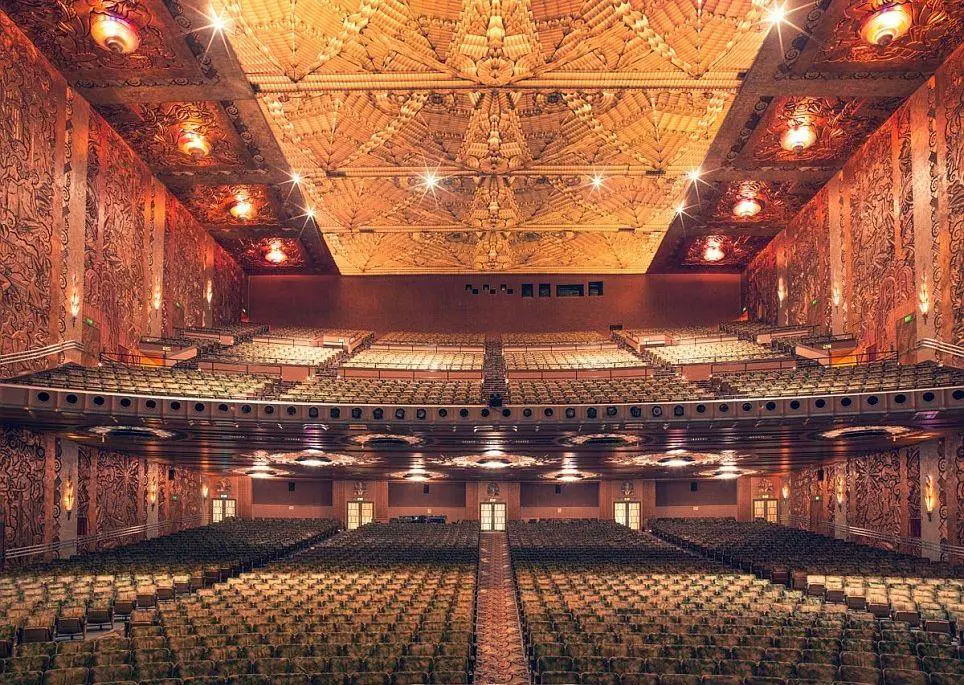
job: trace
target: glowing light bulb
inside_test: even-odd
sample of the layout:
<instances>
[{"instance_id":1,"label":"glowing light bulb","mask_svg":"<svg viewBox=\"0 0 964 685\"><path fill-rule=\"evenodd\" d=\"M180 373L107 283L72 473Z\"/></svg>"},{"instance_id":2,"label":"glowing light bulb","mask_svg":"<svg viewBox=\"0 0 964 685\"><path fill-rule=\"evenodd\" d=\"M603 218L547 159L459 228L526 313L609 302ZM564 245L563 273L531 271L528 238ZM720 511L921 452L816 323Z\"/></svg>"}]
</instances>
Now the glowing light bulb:
<instances>
[{"instance_id":1,"label":"glowing light bulb","mask_svg":"<svg viewBox=\"0 0 964 685\"><path fill-rule=\"evenodd\" d=\"M592 185L594 190L597 190L603 187L604 183L604 177L597 174L592 176L590 181Z\"/></svg>"},{"instance_id":2,"label":"glowing light bulb","mask_svg":"<svg viewBox=\"0 0 964 685\"><path fill-rule=\"evenodd\" d=\"M280 241L276 240L269 245L269 250L265 253L264 258L267 262L277 265L285 262L288 258L285 252L284 252Z\"/></svg>"},{"instance_id":3,"label":"glowing light bulb","mask_svg":"<svg viewBox=\"0 0 964 685\"><path fill-rule=\"evenodd\" d=\"M423 182L425 186L428 190L434 190L438 185L440 180L438 176L433 172L426 172L423 177Z\"/></svg>"},{"instance_id":4,"label":"glowing light bulb","mask_svg":"<svg viewBox=\"0 0 964 685\"><path fill-rule=\"evenodd\" d=\"M861 36L869 44L878 47L886 47L907 34L913 22L910 12L904 4L892 4L882 8L868 17L861 27Z\"/></svg>"},{"instance_id":5,"label":"glowing light bulb","mask_svg":"<svg viewBox=\"0 0 964 685\"><path fill-rule=\"evenodd\" d=\"M91 14L91 21L90 31L91 37L100 48L116 54L130 54L136 51L140 44L139 31L133 23L121 17L111 13L96 12Z\"/></svg>"},{"instance_id":6,"label":"glowing light bulb","mask_svg":"<svg viewBox=\"0 0 964 685\"><path fill-rule=\"evenodd\" d=\"M230 25L230 19L221 15L215 10L212 8L208 16L210 22L208 26L216 33L222 33L228 29Z\"/></svg>"},{"instance_id":7,"label":"glowing light bulb","mask_svg":"<svg viewBox=\"0 0 964 685\"><path fill-rule=\"evenodd\" d=\"M740 218L750 218L759 214L762 209L762 204L756 198L748 197L744 197L735 203L732 210L734 215Z\"/></svg>"},{"instance_id":8,"label":"glowing light bulb","mask_svg":"<svg viewBox=\"0 0 964 685\"><path fill-rule=\"evenodd\" d=\"M781 137L780 144L785 150L799 154L816 143L817 135L813 126L809 124L802 124L800 125L792 126L785 131Z\"/></svg>"},{"instance_id":9,"label":"glowing light bulb","mask_svg":"<svg viewBox=\"0 0 964 685\"><path fill-rule=\"evenodd\" d=\"M292 184L296 186L299 185L302 179L301 175L297 172L293 172L291 175L291 180Z\"/></svg>"},{"instance_id":10,"label":"glowing light bulb","mask_svg":"<svg viewBox=\"0 0 964 685\"><path fill-rule=\"evenodd\" d=\"M698 166L697 168L691 170L687 172L686 177L688 180L695 183L696 181L700 180L702 174L701 170Z\"/></svg>"},{"instance_id":11,"label":"glowing light bulb","mask_svg":"<svg viewBox=\"0 0 964 685\"><path fill-rule=\"evenodd\" d=\"M251 220L256 214L256 210L253 204L248 197L240 195L236 198L229 211L231 215L240 220Z\"/></svg>"},{"instance_id":12,"label":"glowing light bulb","mask_svg":"<svg viewBox=\"0 0 964 685\"><path fill-rule=\"evenodd\" d=\"M712 238L707 241L703 256L704 261L711 262L716 262L720 261L725 257L725 253L723 250L719 239L715 238Z\"/></svg>"},{"instance_id":13,"label":"glowing light bulb","mask_svg":"<svg viewBox=\"0 0 964 685\"><path fill-rule=\"evenodd\" d=\"M184 129L178 137L178 147L181 152L195 159L203 158L209 155L211 150L210 144L204 135L192 129Z\"/></svg>"},{"instance_id":14,"label":"glowing light bulb","mask_svg":"<svg viewBox=\"0 0 964 685\"><path fill-rule=\"evenodd\" d=\"M781 4L782 5L775 5L765 14L765 22L773 26L787 22L788 12L786 6Z\"/></svg>"}]
</instances>

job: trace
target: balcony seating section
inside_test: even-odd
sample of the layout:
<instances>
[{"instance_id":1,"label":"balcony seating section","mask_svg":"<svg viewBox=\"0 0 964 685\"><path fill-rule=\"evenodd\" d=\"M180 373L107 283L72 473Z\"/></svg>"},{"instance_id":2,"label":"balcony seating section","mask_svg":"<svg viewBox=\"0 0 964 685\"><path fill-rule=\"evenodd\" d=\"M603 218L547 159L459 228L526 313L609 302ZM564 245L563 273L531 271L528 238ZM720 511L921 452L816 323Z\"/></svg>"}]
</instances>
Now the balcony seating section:
<instances>
[{"instance_id":1,"label":"balcony seating section","mask_svg":"<svg viewBox=\"0 0 964 685\"><path fill-rule=\"evenodd\" d=\"M146 608L225 579L255 565L268 562L284 554L329 537L339 530L339 522L325 519L279 519L246 521L231 519L222 522L103 551L84 553L71 558L15 569L0 576L0 657L8 656L15 643L53 640L55 636L83 637L88 625L113 625L115 619L127 619L137 608Z\"/></svg>"},{"instance_id":2,"label":"balcony seating section","mask_svg":"<svg viewBox=\"0 0 964 685\"><path fill-rule=\"evenodd\" d=\"M480 353L406 350L367 349L342 363L342 368L379 369L415 371L482 371L485 354Z\"/></svg>"},{"instance_id":3,"label":"balcony seating section","mask_svg":"<svg viewBox=\"0 0 964 685\"><path fill-rule=\"evenodd\" d=\"M350 341L372 335L372 331L360 329L346 328L325 328L294 326L281 326L279 327L271 327L267 335L279 338L318 339L326 338L333 339L342 339Z\"/></svg>"},{"instance_id":4,"label":"balcony seating section","mask_svg":"<svg viewBox=\"0 0 964 685\"><path fill-rule=\"evenodd\" d=\"M303 402L313 402L367 404L449 405L482 404L482 381L450 380L427 381L395 379L355 378L331 378L316 376L298 384L282 393L281 399Z\"/></svg>"},{"instance_id":5,"label":"balcony seating section","mask_svg":"<svg viewBox=\"0 0 964 685\"><path fill-rule=\"evenodd\" d=\"M222 324L217 326L198 328L200 327L191 327L183 329L183 334L190 337L191 333L208 333L212 334L234 336L235 338L248 339L253 336L268 332L268 325L249 323L236 323L234 324Z\"/></svg>"},{"instance_id":6,"label":"balcony seating section","mask_svg":"<svg viewBox=\"0 0 964 685\"><path fill-rule=\"evenodd\" d=\"M638 338L664 336L671 338L677 338L684 337L686 338L708 336L715 336L720 334L720 330L716 327L696 326L686 326L673 328L660 327L641 329L624 329L620 334Z\"/></svg>"},{"instance_id":7,"label":"balcony seating section","mask_svg":"<svg viewBox=\"0 0 964 685\"><path fill-rule=\"evenodd\" d=\"M648 349L648 353L663 363L674 365L696 363L707 363L713 361L747 361L778 358L786 356L762 345L742 340L721 342L711 342L655 347Z\"/></svg>"},{"instance_id":8,"label":"balcony seating section","mask_svg":"<svg viewBox=\"0 0 964 685\"><path fill-rule=\"evenodd\" d=\"M97 367L85 367L74 364L69 364L47 371L21 376L5 382L50 388L60 388L100 392L224 399L239 399L267 397L275 381L268 377L250 374L206 371L196 369L136 366L105 363Z\"/></svg>"},{"instance_id":9,"label":"balcony seating section","mask_svg":"<svg viewBox=\"0 0 964 685\"><path fill-rule=\"evenodd\" d=\"M687 380L676 374L642 378L533 380L509 380L509 391L513 403L528 404L579 404L681 401L707 399L713 396L711 391Z\"/></svg>"},{"instance_id":10,"label":"balcony seating section","mask_svg":"<svg viewBox=\"0 0 964 685\"><path fill-rule=\"evenodd\" d=\"M325 366L331 363L341 354L341 350L333 348L304 345L296 345L250 342L245 342L221 349L212 354L206 354L202 359L206 361L224 362L286 364L304 366Z\"/></svg>"},{"instance_id":11,"label":"balcony seating section","mask_svg":"<svg viewBox=\"0 0 964 685\"><path fill-rule=\"evenodd\" d=\"M482 347L485 343L485 333L458 333L391 331L380 334L376 338L375 344L427 345L460 347L467 346Z\"/></svg>"},{"instance_id":12,"label":"balcony seating section","mask_svg":"<svg viewBox=\"0 0 964 685\"><path fill-rule=\"evenodd\" d=\"M645 367L648 363L623 349L614 346L607 349L577 350L529 350L523 351L507 350L503 353L507 370L533 371L548 370L580 370Z\"/></svg>"},{"instance_id":13,"label":"balcony seating section","mask_svg":"<svg viewBox=\"0 0 964 685\"><path fill-rule=\"evenodd\" d=\"M509 534L525 643L534 683L566 683L620 685L797 685L840 682L874 685L939 685L962 682L964 675L958 647L947 633L914 632L906 622L880 621L868 612L848 611L846 607L701 559L646 534L603 521L509 523Z\"/></svg>"},{"instance_id":14,"label":"balcony seating section","mask_svg":"<svg viewBox=\"0 0 964 685\"><path fill-rule=\"evenodd\" d=\"M597 331L566 331L562 332L528 333L502 333L502 342L504 346L511 347L565 345L570 345L604 343L609 341L609 337Z\"/></svg>"},{"instance_id":15,"label":"balcony seating section","mask_svg":"<svg viewBox=\"0 0 964 685\"><path fill-rule=\"evenodd\" d=\"M910 365L901 365L892 361L886 361L843 366L808 366L791 369L726 374L718 378L720 396L790 396L874 392L934 388L964 385L964 370L940 366L931 361Z\"/></svg>"},{"instance_id":16,"label":"balcony seating section","mask_svg":"<svg viewBox=\"0 0 964 685\"><path fill-rule=\"evenodd\" d=\"M660 519L652 524L653 531L665 539L723 559L766 578L787 582L809 594L845 603L853 608L867 608L875 614L892 617L915 625L930 623L939 627L953 622L964 630L964 567L929 561L923 558L833 538L803 530L761 522L737 522L731 519Z\"/></svg>"}]
</instances>

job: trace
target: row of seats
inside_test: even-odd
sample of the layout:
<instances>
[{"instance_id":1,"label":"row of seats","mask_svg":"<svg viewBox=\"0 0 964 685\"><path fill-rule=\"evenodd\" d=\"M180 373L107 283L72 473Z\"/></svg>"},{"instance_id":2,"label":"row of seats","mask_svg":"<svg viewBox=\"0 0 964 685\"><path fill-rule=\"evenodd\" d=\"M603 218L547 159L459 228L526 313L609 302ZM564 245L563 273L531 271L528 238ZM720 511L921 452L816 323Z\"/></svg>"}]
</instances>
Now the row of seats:
<instances>
[{"instance_id":1,"label":"row of seats","mask_svg":"<svg viewBox=\"0 0 964 685\"><path fill-rule=\"evenodd\" d=\"M210 361L252 363L285 363L296 365L325 366L337 358L341 351L335 348L304 345L296 345L250 342L245 342L226 348L220 349L216 353L204 355L203 360Z\"/></svg>"},{"instance_id":2,"label":"row of seats","mask_svg":"<svg viewBox=\"0 0 964 685\"><path fill-rule=\"evenodd\" d=\"M174 367L128 366L106 362L96 367L86 367L71 363L54 369L11 379L5 382L33 386L119 393L143 394L228 399L253 399L264 397L275 384L272 378L257 375L210 371Z\"/></svg>"},{"instance_id":3,"label":"row of seats","mask_svg":"<svg viewBox=\"0 0 964 685\"><path fill-rule=\"evenodd\" d=\"M915 631L906 623L879 620L869 613L848 611L846 607L742 572L733 571L648 535L605 521L509 523L509 541L516 578L525 645L535 683L718 685L849 682L870 685L933 685L962 682L964 675L959 649L949 634Z\"/></svg>"},{"instance_id":4,"label":"row of seats","mask_svg":"<svg viewBox=\"0 0 964 685\"><path fill-rule=\"evenodd\" d=\"M610 338L597 331L563 331L565 332L503 333L501 337L503 346L568 345L604 343Z\"/></svg>"},{"instance_id":5,"label":"row of seats","mask_svg":"<svg viewBox=\"0 0 964 685\"><path fill-rule=\"evenodd\" d=\"M321 519L292 520L282 519L244 521L230 520L108 550L84 553L77 556L12 570L0 577L0 656L9 651L15 641L53 639L55 635L83 635L88 623L112 625L115 617L126 617L139 607L146 607L224 579L254 565L264 563L292 550L333 535L341 525L336 521Z\"/></svg>"},{"instance_id":6,"label":"row of seats","mask_svg":"<svg viewBox=\"0 0 964 685\"><path fill-rule=\"evenodd\" d=\"M765 359L778 358L784 355L764 346L744 340L731 340L731 341L673 345L649 348L647 352L663 363L673 365L719 361L747 361Z\"/></svg>"},{"instance_id":7,"label":"row of seats","mask_svg":"<svg viewBox=\"0 0 964 685\"><path fill-rule=\"evenodd\" d=\"M406 350L366 349L341 364L342 368L378 369L419 371L481 371L483 367L484 353Z\"/></svg>"},{"instance_id":8,"label":"row of seats","mask_svg":"<svg viewBox=\"0 0 964 685\"><path fill-rule=\"evenodd\" d=\"M377 338L376 343L397 344L424 345L451 346L455 347L464 346L482 346L485 342L485 335L481 333L456 333L396 331L381 333Z\"/></svg>"},{"instance_id":9,"label":"row of seats","mask_svg":"<svg viewBox=\"0 0 964 685\"><path fill-rule=\"evenodd\" d=\"M690 382L676 374L637 378L533 380L509 380L509 391L512 402L523 404L575 404L680 401L706 399L713 397L711 390Z\"/></svg>"},{"instance_id":10,"label":"row of seats","mask_svg":"<svg viewBox=\"0 0 964 685\"><path fill-rule=\"evenodd\" d=\"M727 374L718 378L719 395L724 396L789 396L815 394L830 394L920 389L964 385L964 370L940 366L931 361L908 365L902 365L892 361L840 366L810 366L761 372L747 372Z\"/></svg>"},{"instance_id":11,"label":"row of seats","mask_svg":"<svg viewBox=\"0 0 964 685\"><path fill-rule=\"evenodd\" d=\"M518 370L536 371L541 370L578 370L644 367L648 365L644 361L627 351L614 345L609 348L585 350L507 350L503 352L506 366L509 371Z\"/></svg>"},{"instance_id":12,"label":"row of seats","mask_svg":"<svg viewBox=\"0 0 964 685\"><path fill-rule=\"evenodd\" d=\"M653 531L667 540L719 557L766 578L785 583L813 595L845 603L854 608L867 609L878 615L891 616L916 625L922 621L940 628L954 622L964 623L964 567L841 540L794 528L762 522L738 522L731 519L660 519L652 523Z\"/></svg>"},{"instance_id":13,"label":"row of seats","mask_svg":"<svg viewBox=\"0 0 964 685\"><path fill-rule=\"evenodd\" d=\"M421 405L474 405L482 402L482 381L454 380L424 381L420 380L361 378L332 378L316 376L298 384L281 394L281 399L296 401L319 401L341 403L387 403Z\"/></svg>"}]
</instances>

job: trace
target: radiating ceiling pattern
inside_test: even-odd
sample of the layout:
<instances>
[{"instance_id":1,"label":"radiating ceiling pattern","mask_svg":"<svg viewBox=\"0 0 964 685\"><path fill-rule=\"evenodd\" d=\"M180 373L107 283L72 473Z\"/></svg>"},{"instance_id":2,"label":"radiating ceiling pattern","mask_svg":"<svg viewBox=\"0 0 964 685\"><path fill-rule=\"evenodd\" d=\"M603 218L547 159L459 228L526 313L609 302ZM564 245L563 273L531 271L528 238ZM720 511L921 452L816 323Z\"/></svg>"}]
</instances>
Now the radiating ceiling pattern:
<instances>
[{"instance_id":1,"label":"radiating ceiling pattern","mask_svg":"<svg viewBox=\"0 0 964 685\"><path fill-rule=\"evenodd\" d=\"M767 33L760 20L769 0L593 0L550 2L527 0L347 0L216 0L213 7L230 22L229 40L290 166L300 174L319 228L342 274L445 273L473 271L645 273L686 189L685 173L700 165Z\"/></svg>"}]
</instances>

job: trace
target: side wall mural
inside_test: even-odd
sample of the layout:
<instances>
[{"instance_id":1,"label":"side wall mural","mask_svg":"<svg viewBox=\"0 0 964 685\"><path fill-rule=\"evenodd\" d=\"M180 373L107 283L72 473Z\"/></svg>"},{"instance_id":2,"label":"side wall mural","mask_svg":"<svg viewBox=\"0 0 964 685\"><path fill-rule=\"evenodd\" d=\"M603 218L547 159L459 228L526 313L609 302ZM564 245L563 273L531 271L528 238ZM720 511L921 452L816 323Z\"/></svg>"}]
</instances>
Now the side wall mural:
<instances>
[{"instance_id":1,"label":"side wall mural","mask_svg":"<svg viewBox=\"0 0 964 685\"><path fill-rule=\"evenodd\" d=\"M40 434L18 427L0 426L0 506L5 524L5 545L6 549L53 542L67 542L79 536L105 534L143 524L163 524L165 533L200 524L202 508L201 477L200 472L150 462L145 459L77 444L50 434ZM103 547L133 541L128 538L118 538L97 545ZM73 495L71 510L65 508L67 490Z\"/></svg>"},{"instance_id":2,"label":"side wall mural","mask_svg":"<svg viewBox=\"0 0 964 685\"><path fill-rule=\"evenodd\" d=\"M83 342L88 354L134 348L140 336L169 333L175 325L196 325L236 321L240 314L244 277L237 264L150 173L147 167L85 100L76 95L8 18L0 12L0 206L0 355L23 351L67 340ZM0 368L0 375L29 370L45 365L42 360L28 365Z\"/></svg>"},{"instance_id":3,"label":"side wall mural","mask_svg":"<svg viewBox=\"0 0 964 685\"><path fill-rule=\"evenodd\" d=\"M750 264L744 278L744 302L751 316L772 323L811 323L829 331L855 333L864 352L907 350L917 339L931 337L959 344L964 340L964 49L960 49L859 149L843 168Z\"/></svg>"},{"instance_id":4,"label":"side wall mural","mask_svg":"<svg viewBox=\"0 0 964 685\"><path fill-rule=\"evenodd\" d=\"M824 466L822 480L818 466L795 471L785 475L755 478L754 491L762 491L761 481L769 481L766 490L782 498L786 486L786 498L782 503L781 523L914 554L921 553L920 543L964 545L964 432L949 437L925 442L915 446L874 453Z\"/></svg>"}]
</instances>

